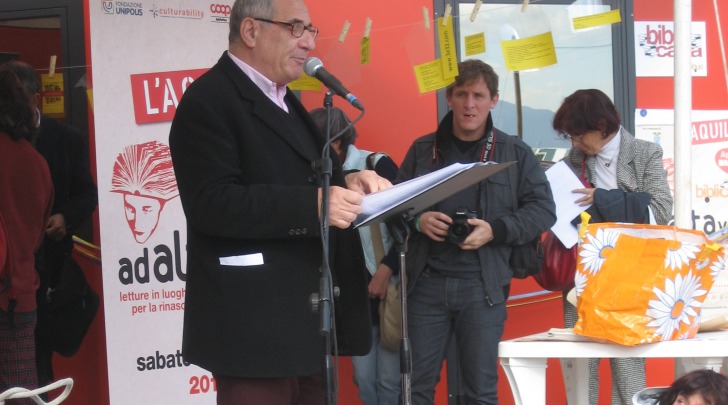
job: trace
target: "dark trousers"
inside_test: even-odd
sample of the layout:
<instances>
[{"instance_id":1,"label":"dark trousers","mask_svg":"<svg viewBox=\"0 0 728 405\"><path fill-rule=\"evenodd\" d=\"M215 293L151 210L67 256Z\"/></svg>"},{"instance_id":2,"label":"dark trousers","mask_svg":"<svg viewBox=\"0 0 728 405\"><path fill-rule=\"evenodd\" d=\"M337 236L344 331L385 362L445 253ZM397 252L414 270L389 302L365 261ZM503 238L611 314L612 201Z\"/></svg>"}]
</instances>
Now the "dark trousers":
<instances>
[{"instance_id":1,"label":"dark trousers","mask_svg":"<svg viewBox=\"0 0 728 405\"><path fill-rule=\"evenodd\" d=\"M48 347L43 340L38 338L37 333L35 337L36 347L36 364L39 388L54 382L53 368L52 366L53 350ZM40 396L45 400L47 400L49 394L45 393Z\"/></svg>"},{"instance_id":2,"label":"dark trousers","mask_svg":"<svg viewBox=\"0 0 728 405\"><path fill-rule=\"evenodd\" d=\"M217 389L217 405L256 405L260 404L273 405L322 405L326 403L322 375L275 378L242 378L214 375Z\"/></svg>"}]
</instances>

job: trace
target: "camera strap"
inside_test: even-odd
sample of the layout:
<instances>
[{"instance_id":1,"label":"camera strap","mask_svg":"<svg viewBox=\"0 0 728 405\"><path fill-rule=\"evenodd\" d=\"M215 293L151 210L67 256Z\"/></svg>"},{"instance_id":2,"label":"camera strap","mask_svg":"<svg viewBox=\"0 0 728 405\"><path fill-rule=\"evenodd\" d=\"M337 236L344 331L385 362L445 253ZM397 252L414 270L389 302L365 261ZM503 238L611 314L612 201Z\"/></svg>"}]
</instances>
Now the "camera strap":
<instances>
[{"instance_id":1,"label":"camera strap","mask_svg":"<svg viewBox=\"0 0 728 405\"><path fill-rule=\"evenodd\" d=\"M485 162L492 160L494 150L494 129L491 129L486 140L486 144L481 153L480 161Z\"/></svg>"}]
</instances>

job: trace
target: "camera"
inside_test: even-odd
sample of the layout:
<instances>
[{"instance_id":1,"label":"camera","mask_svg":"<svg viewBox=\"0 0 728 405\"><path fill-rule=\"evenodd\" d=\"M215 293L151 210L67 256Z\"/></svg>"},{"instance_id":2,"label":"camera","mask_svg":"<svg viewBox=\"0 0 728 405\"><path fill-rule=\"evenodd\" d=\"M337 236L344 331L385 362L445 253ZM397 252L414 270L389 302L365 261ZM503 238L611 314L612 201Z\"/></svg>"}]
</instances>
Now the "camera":
<instances>
[{"instance_id":1,"label":"camera","mask_svg":"<svg viewBox=\"0 0 728 405\"><path fill-rule=\"evenodd\" d=\"M457 209L455 213L451 217L453 221L448 230L448 239L451 243L456 244L462 243L472 231L472 228L467 221L471 218L476 218L476 213L467 209L467 208L462 207Z\"/></svg>"}]
</instances>

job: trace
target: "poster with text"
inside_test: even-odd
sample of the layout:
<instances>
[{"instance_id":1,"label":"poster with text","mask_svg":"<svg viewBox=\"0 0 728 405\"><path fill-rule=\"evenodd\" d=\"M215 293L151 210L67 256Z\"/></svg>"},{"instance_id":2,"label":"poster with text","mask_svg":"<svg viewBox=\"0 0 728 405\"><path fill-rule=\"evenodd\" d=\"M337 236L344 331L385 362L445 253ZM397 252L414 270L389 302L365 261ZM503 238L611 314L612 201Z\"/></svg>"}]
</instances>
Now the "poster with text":
<instances>
[{"instance_id":1,"label":"poster with text","mask_svg":"<svg viewBox=\"0 0 728 405\"><path fill-rule=\"evenodd\" d=\"M634 21L635 68L637 77L674 77L675 40L674 23L670 21ZM707 77L707 55L706 26L704 22L691 22L690 45L690 59L692 76Z\"/></svg>"},{"instance_id":2,"label":"poster with text","mask_svg":"<svg viewBox=\"0 0 728 405\"><path fill-rule=\"evenodd\" d=\"M110 400L111 405L146 404L215 404L215 383L207 371L183 362L181 351L186 272L185 221L179 198L168 146L169 128L177 106L186 88L215 63L226 49L230 8L228 4L193 0L120 1L89 0L90 37L100 229Z\"/></svg>"},{"instance_id":3,"label":"poster with text","mask_svg":"<svg viewBox=\"0 0 728 405\"><path fill-rule=\"evenodd\" d=\"M692 222L693 228L709 234L728 226L728 111L699 111L692 111L691 150L691 176ZM635 137L656 142L663 147L663 161L668 174L668 180L673 193L675 168L674 159L674 114L672 110L647 109L637 109L635 116L636 129Z\"/></svg>"}]
</instances>

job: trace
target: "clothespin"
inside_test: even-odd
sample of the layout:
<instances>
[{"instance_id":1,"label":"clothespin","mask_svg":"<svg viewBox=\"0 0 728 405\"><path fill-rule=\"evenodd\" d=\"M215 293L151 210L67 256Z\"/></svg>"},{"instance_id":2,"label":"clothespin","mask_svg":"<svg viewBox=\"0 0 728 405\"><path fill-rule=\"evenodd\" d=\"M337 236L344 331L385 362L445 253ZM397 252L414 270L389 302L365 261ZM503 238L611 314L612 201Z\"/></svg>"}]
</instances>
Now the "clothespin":
<instances>
[{"instance_id":1,"label":"clothespin","mask_svg":"<svg viewBox=\"0 0 728 405\"><path fill-rule=\"evenodd\" d=\"M426 29L430 29L430 22L429 11L427 7L422 7L424 22L425 27Z\"/></svg>"},{"instance_id":2,"label":"clothespin","mask_svg":"<svg viewBox=\"0 0 728 405\"><path fill-rule=\"evenodd\" d=\"M477 0L474 5L474 7L470 16L470 20L471 22L475 22L475 20L477 17L477 15L482 4L482 0Z\"/></svg>"},{"instance_id":3,"label":"clothespin","mask_svg":"<svg viewBox=\"0 0 728 405\"><path fill-rule=\"evenodd\" d=\"M449 18L451 15L452 7L450 4L446 4L445 9L444 15L442 19L442 24L443 26L447 25L447 22Z\"/></svg>"},{"instance_id":4,"label":"clothespin","mask_svg":"<svg viewBox=\"0 0 728 405\"><path fill-rule=\"evenodd\" d=\"M367 38L370 36L372 21L370 17L367 17L365 25L364 37Z\"/></svg>"},{"instance_id":5,"label":"clothespin","mask_svg":"<svg viewBox=\"0 0 728 405\"><path fill-rule=\"evenodd\" d=\"M522 13L525 13L526 9L529 4L529 0L523 0L523 2L521 10Z\"/></svg>"},{"instance_id":6,"label":"clothespin","mask_svg":"<svg viewBox=\"0 0 728 405\"><path fill-rule=\"evenodd\" d=\"M343 43L348 32L351 24L350 23L348 20L346 20L343 25L342 30L339 36L339 42Z\"/></svg>"},{"instance_id":7,"label":"clothespin","mask_svg":"<svg viewBox=\"0 0 728 405\"><path fill-rule=\"evenodd\" d=\"M49 78L52 78L55 72L56 62L56 55L51 55L50 57L49 74Z\"/></svg>"}]
</instances>

